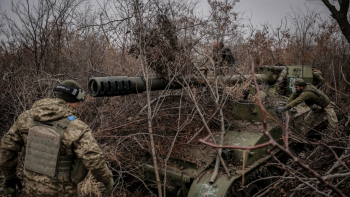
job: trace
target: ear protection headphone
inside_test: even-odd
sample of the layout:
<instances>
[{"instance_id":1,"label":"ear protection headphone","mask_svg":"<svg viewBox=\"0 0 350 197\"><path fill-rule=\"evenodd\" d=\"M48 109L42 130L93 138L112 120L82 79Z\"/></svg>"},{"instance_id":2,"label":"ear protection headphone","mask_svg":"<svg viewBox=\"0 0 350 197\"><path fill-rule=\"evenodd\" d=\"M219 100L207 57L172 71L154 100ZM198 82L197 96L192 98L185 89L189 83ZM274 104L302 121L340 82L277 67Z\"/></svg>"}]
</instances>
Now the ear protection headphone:
<instances>
[{"instance_id":1,"label":"ear protection headphone","mask_svg":"<svg viewBox=\"0 0 350 197\"><path fill-rule=\"evenodd\" d=\"M59 92L63 92L73 96L78 100L80 101L84 101L86 96L86 92L83 90L79 88L73 88L65 85L59 84L61 85L57 85L54 90Z\"/></svg>"}]
</instances>

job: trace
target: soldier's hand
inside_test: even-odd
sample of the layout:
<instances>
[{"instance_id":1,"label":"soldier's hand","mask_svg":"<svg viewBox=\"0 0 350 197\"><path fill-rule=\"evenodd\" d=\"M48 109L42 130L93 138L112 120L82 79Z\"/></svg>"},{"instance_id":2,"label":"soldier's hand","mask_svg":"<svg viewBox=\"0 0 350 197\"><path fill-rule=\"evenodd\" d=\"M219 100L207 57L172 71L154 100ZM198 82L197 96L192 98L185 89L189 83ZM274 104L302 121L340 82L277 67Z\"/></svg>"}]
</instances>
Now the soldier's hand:
<instances>
[{"instance_id":1,"label":"soldier's hand","mask_svg":"<svg viewBox=\"0 0 350 197\"><path fill-rule=\"evenodd\" d=\"M317 112L321 110L321 108L319 106L315 105L314 105L310 107L311 110Z\"/></svg>"},{"instance_id":2,"label":"soldier's hand","mask_svg":"<svg viewBox=\"0 0 350 197\"><path fill-rule=\"evenodd\" d=\"M106 185L105 183L105 187L102 192L105 194L110 195L112 193L114 185L114 181L112 177Z\"/></svg>"},{"instance_id":3,"label":"soldier's hand","mask_svg":"<svg viewBox=\"0 0 350 197\"><path fill-rule=\"evenodd\" d=\"M17 185L19 189L23 189L21 181L17 175L16 176L16 172L10 175L6 175L4 178L3 183L3 189L4 193L8 195L9 194L15 194L16 192L16 187Z\"/></svg>"},{"instance_id":4,"label":"soldier's hand","mask_svg":"<svg viewBox=\"0 0 350 197\"><path fill-rule=\"evenodd\" d=\"M278 107L278 112L281 113L287 110L286 107Z\"/></svg>"}]
</instances>

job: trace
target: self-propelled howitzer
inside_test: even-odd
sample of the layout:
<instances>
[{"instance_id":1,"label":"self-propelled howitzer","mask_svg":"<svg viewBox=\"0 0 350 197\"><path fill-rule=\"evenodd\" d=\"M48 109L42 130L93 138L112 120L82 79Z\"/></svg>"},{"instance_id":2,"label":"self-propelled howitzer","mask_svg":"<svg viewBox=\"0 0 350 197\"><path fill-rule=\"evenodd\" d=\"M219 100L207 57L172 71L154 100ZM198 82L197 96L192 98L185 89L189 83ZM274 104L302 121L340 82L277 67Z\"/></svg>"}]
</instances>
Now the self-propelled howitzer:
<instances>
[{"instance_id":1,"label":"self-propelled howitzer","mask_svg":"<svg viewBox=\"0 0 350 197\"><path fill-rule=\"evenodd\" d=\"M172 157L166 170L168 195L169 196L252 196L271 183L271 181L261 181L253 183L243 191L239 191L240 185L246 185L259 178L265 176L271 176L279 171L265 166L266 162L271 159L272 154L277 154L279 150L268 152L269 146L249 151L245 151L238 149L224 149L221 153L230 174L229 178L226 173L219 173L214 183L210 182L216 157L215 152L212 148L204 144L198 143L190 145L184 144L182 148L187 149L190 154L179 158ZM226 131L223 143L225 145L237 145L247 147L259 145L268 141L267 137L261 132L262 119L260 107L255 103L250 101L238 102L233 106L226 106L234 113L235 127ZM258 69L259 74L254 74L259 83L264 83L269 85L271 91L275 94L286 96L294 91L293 83L298 78L302 78L308 83L312 83L312 75L311 66L263 66ZM141 93L146 91L146 80L141 77L132 77L119 76L115 77L95 77L90 79L88 85L90 94L94 97L116 96ZM159 78L148 78L149 87L151 91L183 88L180 84L182 80L186 80L188 85L201 86L206 86L205 81L195 78L179 79L177 83L170 84ZM296 132L304 117L310 109L304 105L299 105L291 110L291 115L293 119L290 124ZM271 119L267 119L267 130L275 140L282 144L283 128ZM251 79L252 75L235 75L233 76L217 76L219 81L228 85L233 85ZM142 164L144 171L145 178L144 182L155 185L156 181L154 170L152 163ZM276 114L276 107L264 106L264 110L271 114ZM274 100L270 102L278 106L280 101L285 101L282 96L280 100ZM162 181L165 173L164 169L158 169ZM269 99L263 91L259 91L264 99ZM216 141L219 141L219 135L215 135ZM208 77L207 81L212 81L215 79ZM319 123L323 122L321 116L320 119Z\"/></svg>"},{"instance_id":2,"label":"self-propelled howitzer","mask_svg":"<svg viewBox=\"0 0 350 197\"><path fill-rule=\"evenodd\" d=\"M144 77L113 76L109 77L94 77L89 80L88 86L90 94L94 97L117 96L141 93L146 91L146 82ZM263 82L272 85L278 83L282 83L287 76L288 67L282 66L265 66L259 68L261 74L254 74L258 81L258 83ZM183 87L177 83L169 84L160 78L150 78L148 79L151 92L152 91L170 89L178 89ZM222 82L231 84L233 85L249 79L253 76L249 75L234 75L232 76L217 76L218 80ZM204 86L206 85L204 81L193 77L194 78L180 79L183 80L188 80L189 84L199 86ZM207 81L213 81L215 77L210 77Z\"/></svg>"}]
</instances>

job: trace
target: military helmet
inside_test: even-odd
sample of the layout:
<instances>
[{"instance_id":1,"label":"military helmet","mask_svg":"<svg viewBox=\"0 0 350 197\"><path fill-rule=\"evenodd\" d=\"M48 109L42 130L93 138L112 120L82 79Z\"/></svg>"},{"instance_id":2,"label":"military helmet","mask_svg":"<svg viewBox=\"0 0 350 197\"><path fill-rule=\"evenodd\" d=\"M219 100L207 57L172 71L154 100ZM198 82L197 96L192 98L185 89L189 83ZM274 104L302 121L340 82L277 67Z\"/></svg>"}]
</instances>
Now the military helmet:
<instances>
[{"instance_id":1,"label":"military helmet","mask_svg":"<svg viewBox=\"0 0 350 197\"><path fill-rule=\"evenodd\" d=\"M297 86L306 86L306 84L304 80L300 78L299 78L295 80L294 85Z\"/></svg>"},{"instance_id":2,"label":"military helmet","mask_svg":"<svg viewBox=\"0 0 350 197\"><path fill-rule=\"evenodd\" d=\"M65 80L55 87L56 97L62 99L66 101L66 102L73 103L86 100L85 99L86 94L85 92L81 87L79 83L73 80Z\"/></svg>"}]
</instances>

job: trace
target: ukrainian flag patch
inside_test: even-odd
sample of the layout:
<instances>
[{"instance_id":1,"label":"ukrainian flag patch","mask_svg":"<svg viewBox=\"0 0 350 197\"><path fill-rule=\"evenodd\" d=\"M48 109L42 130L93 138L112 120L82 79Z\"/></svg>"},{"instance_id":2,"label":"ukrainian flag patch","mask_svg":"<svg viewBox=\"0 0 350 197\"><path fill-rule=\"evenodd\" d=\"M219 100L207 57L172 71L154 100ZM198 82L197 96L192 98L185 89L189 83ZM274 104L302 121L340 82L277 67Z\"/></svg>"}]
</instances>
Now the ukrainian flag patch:
<instances>
[{"instance_id":1,"label":"ukrainian flag patch","mask_svg":"<svg viewBox=\"0 0 350 197\"><path fill-rule=\"evenodd\" d=\"M70 116L67 118L71 121L75 120L75 117L71 115L72 116Z\"/></svg>"}]
</instances>

